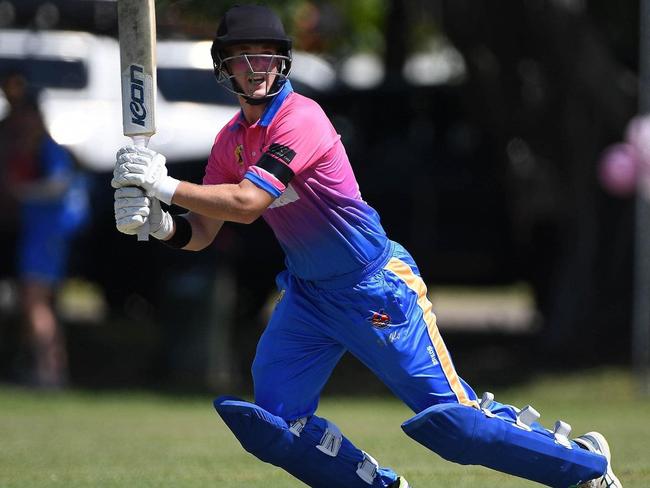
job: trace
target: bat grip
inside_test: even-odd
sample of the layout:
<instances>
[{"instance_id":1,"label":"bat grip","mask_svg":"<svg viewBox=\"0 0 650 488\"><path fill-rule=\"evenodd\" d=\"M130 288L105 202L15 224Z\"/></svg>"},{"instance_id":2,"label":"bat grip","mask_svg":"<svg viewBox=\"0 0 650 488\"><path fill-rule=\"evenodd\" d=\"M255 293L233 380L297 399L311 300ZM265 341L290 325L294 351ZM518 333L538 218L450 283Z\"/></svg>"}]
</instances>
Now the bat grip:
<instances>
[{"instance_id":1,"label":"bat grip","mask_svg":"<svg viewBox=\"0 0 650 488\"><path fill-rule=\"evenodd\" d=\"M137 239L139 241L149 241L149 234L150 226L147 218L141 227L138 228ZM132 139L135 146L140 147L147 147L149 140L149 136L133 136Z\"/></svg>"}]
</instances>

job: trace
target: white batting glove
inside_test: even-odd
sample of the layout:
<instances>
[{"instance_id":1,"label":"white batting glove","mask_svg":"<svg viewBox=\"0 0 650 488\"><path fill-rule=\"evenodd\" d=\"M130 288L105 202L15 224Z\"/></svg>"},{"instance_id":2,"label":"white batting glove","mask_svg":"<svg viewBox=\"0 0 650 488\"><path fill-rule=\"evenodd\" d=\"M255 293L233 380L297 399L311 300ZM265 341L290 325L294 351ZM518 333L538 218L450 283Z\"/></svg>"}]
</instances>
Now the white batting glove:
<instances>
[{"instance_id":1,"label":"white batting glove","mask_svg":"<svg viewBox=\"0 0 650 488\"><path fill-rule=\"evenodd\" d=\"M115 188L131 186L136 186L145 190L147 196L156 198L170 205L175 191L180 181L167 175L166 160L163 155L147 148L130 145L122 147L117 153L113 179L110 184Z\"/></svg>"},{"instance_id":2,"label":"white batting glove","mask_svg":"<svg viewBox=\"0 0 650 488\"><path fill-rule=\"evenodd\" d=\"M124 187L116 190L114 197L114 211L117 230L125 234L132 235L137 234L139 229L146 221L150 214L150 199L145 195L144 190L136 187Z\"/></svg>"},{"instance_id":3,"label":"white batting glove","mask_svg":"<svg viewBox=\"0 0 650 488\"><path fill-rule=\"evenodd\" d=\"M172 217L170 213L161 209L160 201L156 198L152 198L149 217L150 229L150 235L159 240L164 240L170 236L174 228L174 225Z\"/></svg>"},{"instance_id":4,"label":"white batting glove","mask_svg":"<svg viewBox=\"0 0 650 488\"><path fill-rule=\"evenodd\" d=\"M165 239L172 233L173 227L173 219L169 213L161 209L160 202L155 198L151 198L146 196L140 187L128 187L118 188L115 192L115 205L114 203L116 226L118 231L130 235L137 234L140 227L148 220L149 224L149 234L158 239Z\"/></svg>"}]
</instances>

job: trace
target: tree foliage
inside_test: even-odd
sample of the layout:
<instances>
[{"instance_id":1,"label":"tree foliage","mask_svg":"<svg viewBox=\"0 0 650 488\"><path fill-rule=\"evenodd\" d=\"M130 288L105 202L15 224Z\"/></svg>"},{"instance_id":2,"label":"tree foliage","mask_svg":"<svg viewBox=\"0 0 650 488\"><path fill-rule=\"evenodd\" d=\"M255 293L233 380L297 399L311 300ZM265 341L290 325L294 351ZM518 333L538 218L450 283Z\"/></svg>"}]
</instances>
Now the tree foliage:
<instances>
[{"instance_id":1,"label":"tree foliage","mask_svg":"<svg viewBox=\"0 0 650 488\"><path fill-rule=\"evenodd\" d=\"M296 48L336 55L360 50L380 52L383 48L383 31L389 0L333 0L329 1L291 0L270 0L266 2L250 2L263 3L274 9L281 17L290 35L295 39ZM163 25L170 24L177 30L179 26L187 33L195 35L213 35L220 18L226 10L234 5L248 2L229 0L218 2L211 0L157 0L157 11Z\"/></svg>"}]
</instances>

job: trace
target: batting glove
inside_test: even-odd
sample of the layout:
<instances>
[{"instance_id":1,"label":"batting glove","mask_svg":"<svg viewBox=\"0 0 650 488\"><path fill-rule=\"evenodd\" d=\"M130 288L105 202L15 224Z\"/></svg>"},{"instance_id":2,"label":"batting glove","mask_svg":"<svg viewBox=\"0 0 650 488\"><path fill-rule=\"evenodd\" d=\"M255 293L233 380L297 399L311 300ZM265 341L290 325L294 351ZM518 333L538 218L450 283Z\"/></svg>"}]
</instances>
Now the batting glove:
<instances>
[{"instance_id":1,"label":"batting glove","mask_svg":"<svg viewBox=\"0 0 650 488\"><path fill-rule=\"evenodd\" d=\"M110 184L115 188L131 186L137 186L145 190L147 196L156 198L170 205L175 191L180 181L167 175L166 160L164 156L147 148L130 145L122 147L117 153L113 179Z\"/></svg>"},{"instance_id":2,"label":"batting glove","mask_svg":"<svg viewBox=\"0 0 650 488\"><path fill-rule=\"evenodd\" d=\"M137 234L138 230L146 221L150 213L150 199L145 195L144 190L136 187L124 187L116 190L114 197L114 211L117 230L125 234L133 235Z\"/></svg>"},{"instance_id":3,"label":"batting glove","mask_svg":"<svg viewBox=\"0 0 650 488\"><path fill-rule=\"evenodd\" d=\"M158 239L165 239L172 233L173 227L173 221L171 215L162 209L159 201L155 198L147 197L142 189L135 187L125 187L116 189L114 206L116 226L117 230L125 234L132 235L137 234L140 227L148 220L149 224L149 234Z\"/></svg>"}]
</instances>

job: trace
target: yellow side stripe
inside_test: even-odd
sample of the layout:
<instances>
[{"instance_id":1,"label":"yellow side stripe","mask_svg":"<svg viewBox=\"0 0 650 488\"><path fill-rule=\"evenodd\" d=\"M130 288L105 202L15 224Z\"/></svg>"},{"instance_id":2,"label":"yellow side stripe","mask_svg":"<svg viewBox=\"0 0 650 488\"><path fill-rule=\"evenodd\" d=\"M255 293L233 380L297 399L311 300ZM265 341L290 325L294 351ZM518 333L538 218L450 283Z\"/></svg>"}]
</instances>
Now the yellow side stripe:
<instances>
[{"instance_id":1,"label":"yellow side stripe","mask_svg":"<svg viewBox=\"0 0 650 488\"><path fill-rule=\"evenodd\" d=\"M401 279L411 289L417 293L418 299L418 305L422 311L424 320L427 325L428 332L437 356L439 360L444 374L459 403L465 405L474 407L478 407L477 402L469 399L465 390L462 385L453 365L448 351L436 324L436 317L432 310L432 305L427 296L427 289L425 284L421 277L417 276L407 264L396 258L391 258L384 268L393 273Z\"/></svg>"}]
</instances>

